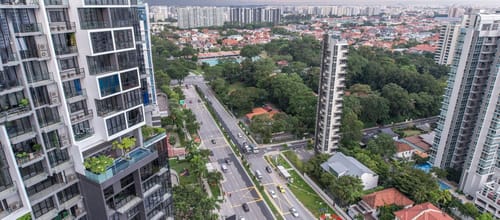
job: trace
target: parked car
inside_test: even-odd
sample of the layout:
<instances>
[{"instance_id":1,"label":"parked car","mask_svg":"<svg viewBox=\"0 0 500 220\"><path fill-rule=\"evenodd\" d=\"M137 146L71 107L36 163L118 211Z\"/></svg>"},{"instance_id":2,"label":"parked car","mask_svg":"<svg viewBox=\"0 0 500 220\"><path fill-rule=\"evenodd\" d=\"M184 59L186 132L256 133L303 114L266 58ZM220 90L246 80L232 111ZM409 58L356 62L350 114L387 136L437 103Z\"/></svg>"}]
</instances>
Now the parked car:
<instances>
[{"instance_id":1,"label":"parked car","mask_svg":"<svg viewBox=\"0 0 500 220\"><path fill-rule=\"evenodd\" d=\"M227 158L226 157L225 162L226 164L230 165L231 161Z\"/></svg>"},{"instance_id":2,"label":"parked car","mask_svg":"<svg viewBox=\"0 0 500 220\"><path fill-rule=\"evenodd\" d=\"M212 139L211 142L212 144L216 144L216 143L215 139Z\"/></svg>"},{"instance_id":3,"label":"parked car","mask_svg":"<svg viewBox=\"0 0 500 220\"><path fill-rule=\"evenodd\" d=\"M239 133L236 135L240 138L242 138L243 137L241 133Z\"/></svg>"},{"instance_id":4,"label":"parked car","mask_svg":"<svg viewBox=\"0 0 500 220\"><path fill-rule=\"evenodd\" d=\"M224 164L222 164L221 167L222 170L225 174L228 170L228 167Z\"/></svg>"},{"instance_id":5,"label":"parked car","mask_svg":"<svg viewBox=\"0 0 500 220\"><path fill-rule=\"evenodd\" d=\"M271 167L267 166L265 167L267 168L265 168L268 173L272 173L272 171Z\"/></svg>"},{"instance_id":6,"label":"parked car","mask_svg":"<svg viewBox=\"0 0 500 220\"><path fill-rule=\"evenodd\" d=\"M293 207L292 206L289 210L292 215L292 216L297 217L299 216L299 214L295 208Z\"/></svg>"},{"instance_id":7,"label":"parked car","mask_svg":"<svg viewBox=\"0 0 500 220\"><path fill-rule=\"evenodd\" d=\"M245 212L249 212L250 210L250 209L247 203L244 203L243 202L242 207Z\"/></svg>"}]
</instances>

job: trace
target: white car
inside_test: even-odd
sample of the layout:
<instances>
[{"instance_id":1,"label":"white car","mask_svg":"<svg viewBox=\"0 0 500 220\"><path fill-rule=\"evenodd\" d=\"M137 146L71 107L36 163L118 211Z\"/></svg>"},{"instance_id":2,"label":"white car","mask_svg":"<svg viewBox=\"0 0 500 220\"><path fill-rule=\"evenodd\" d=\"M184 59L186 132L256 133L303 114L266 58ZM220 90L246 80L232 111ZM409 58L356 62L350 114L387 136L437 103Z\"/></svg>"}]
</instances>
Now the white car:
<instances>
[{"instance_id":1,"label":"white car","mask_svg":"<svg viewBox=\"0 0 500 220\"><path fill-rule=\"evenodd\" d=\"M277 198L277 196L274 190L269 190L269 194L270 194L272 198Z\"/></svg>"},{"instance_id":2,"label":"white car","mask_svg":"<svg viewBox=\"0 0 500 220\"><path fill-rule=\"evenodd\" d=\"M240 133L239 133L236 135L240 138L242 138L242 134Z\"/></svg>"},{"instance_id":3,"label":"white car","mask_svg":"<svg viewBox=\"0 0 500 220\"><path fill-rule=\"evenodd\" d=\"M292 215L292 216L297 217L299 216L299 214L295 208L293 207L292 206L289 210Z\"/></svg>"}]
</instances>

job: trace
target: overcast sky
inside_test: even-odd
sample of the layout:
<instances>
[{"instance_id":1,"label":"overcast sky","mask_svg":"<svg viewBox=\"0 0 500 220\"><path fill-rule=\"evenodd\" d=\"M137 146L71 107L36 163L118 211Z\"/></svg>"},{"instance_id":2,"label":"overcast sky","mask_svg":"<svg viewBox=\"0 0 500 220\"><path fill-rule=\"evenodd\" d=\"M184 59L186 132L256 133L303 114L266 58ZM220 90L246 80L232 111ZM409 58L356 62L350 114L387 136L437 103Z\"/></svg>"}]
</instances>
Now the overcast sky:
<instances>
[{"instance_id":1,"label":"overcast sky","mask_svg":"<svg viewBox=\"0 0 500 220\"><path fill-rule=\"evenodd\" d=\"M500 0L145 0L152 5L161 5L184 6L189 5L212 6L226 6L249 5L410 5L451 5L456 4L472 6L477 6L500 7Z\"/></svg>"}]
</instances>

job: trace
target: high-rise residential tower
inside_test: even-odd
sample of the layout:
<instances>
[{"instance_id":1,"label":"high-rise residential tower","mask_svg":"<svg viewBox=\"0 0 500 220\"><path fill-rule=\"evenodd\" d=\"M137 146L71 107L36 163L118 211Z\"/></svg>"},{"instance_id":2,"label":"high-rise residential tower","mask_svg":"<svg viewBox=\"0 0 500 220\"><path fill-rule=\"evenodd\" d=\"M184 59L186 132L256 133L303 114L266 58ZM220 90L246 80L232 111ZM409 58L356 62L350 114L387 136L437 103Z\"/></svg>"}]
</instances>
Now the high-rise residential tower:
<instances>
[{"instance_id":1,"label":"high-rise residential tower","mask_svg":"<svg viewBox=\"0 0 500 220\"><path fill-rule=\"evenodd\" d=\"M229 21L229 8L225 7L183 7L177 9L178 17L178 27L181 28L211 27L212 26L223 26L225 22Z\"/></svg>"},{"instance_id":2,"label":"high-rise residential tower","mask_svg":"<svg viewBox=\"0 0 500 220\"><path fill-rule=\"evenodd\" d=\"M319 84L318 105L317 110L315 140L315 148L317 152L328 153L333 153L338 147L340 136L340 130L342 110L342 101L345 84L345 80L347 61L348 45L346 41L338 39L338 36L332 34L328 34L324 36L322 48L322 57L321 70Z\"/></svg>"},{"instance_id":3,"label":"high-rise residential tower","mask_svg":"<svg viewBox=\"0 0 500 220\"><path fill-rule=\"evenodd\" d=\"M271 23L275 25L281 23L281 18L282 12L280 8L273 8L253 7L249 8L243 7L233 7L235 8L230 8L229 21L233 24L239 25L250 24Z\"/></svg>"},{"instance_id":4,"label":"high-rise residential tower","mask_svg":"<svg viewBox=\"0 0 500 220\"><path fill-rule=\"evenodd\" d=\"M442 26L441 25L438 47L435 54L434 59L436 63L443 65L451 65L453 61L455 54L455 48L458 43L457 37L460 35L461 25L460 23L450 23Z\"/></svg>"},{"instance_id":5,"label":"high-rise residential tower","mask_svg":"<svg viewBox=\"0 0 500 220\"><path fill-rule=\"evenodd\" d=\"M147 6L135 0L0 0L0 140L0 219L15 219L24 215L30 215L35 219L163 219L171 216L171 191L164 132L141 132L143 127L151 123L152 113L156 105L148 26ZM112 146L124 140L131 140L130 149L122 150Z\"/></svg>"},{"instance_id":6,"label":"high-rise residential tower","mask_svg":"<svg viewBox=\"0 0 500 220\"><path fill-rule=\"evenodd\" d=\"M462 172L459 189L469 195L474 195L483 184L493 179L499 165L498 154L500 139L500 105L499 101L500 85L500 31L500 14L477 14L466 17L460 30L454 58L451 68L450 75L445 93L439 121L436 130L436 136L430 154L430 160L434 166L442 168L453 168Z\"/></svg>"}]
</instances>

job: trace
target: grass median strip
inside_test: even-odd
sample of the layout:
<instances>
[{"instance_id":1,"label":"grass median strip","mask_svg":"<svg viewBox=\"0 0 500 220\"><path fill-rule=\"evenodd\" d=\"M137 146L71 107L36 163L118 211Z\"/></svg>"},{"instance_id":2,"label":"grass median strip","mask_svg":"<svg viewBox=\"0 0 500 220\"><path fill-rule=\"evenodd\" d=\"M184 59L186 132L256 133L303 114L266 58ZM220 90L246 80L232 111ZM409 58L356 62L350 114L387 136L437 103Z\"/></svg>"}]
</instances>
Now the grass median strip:
<instances>
[{"instance_id":1,"label":"grass median strip","mask_svg":"<svg viewBox=\"0 0 500 220\"><path fill-rule=\"evenodd\" d=\"M299 176L295 170L288 171L293 179L293 183L289 183L288 185L291 191L304 206L316 217L320 216L321 214L328 213L335 213L317 193Z\"/></svg>"}]
</instances>

